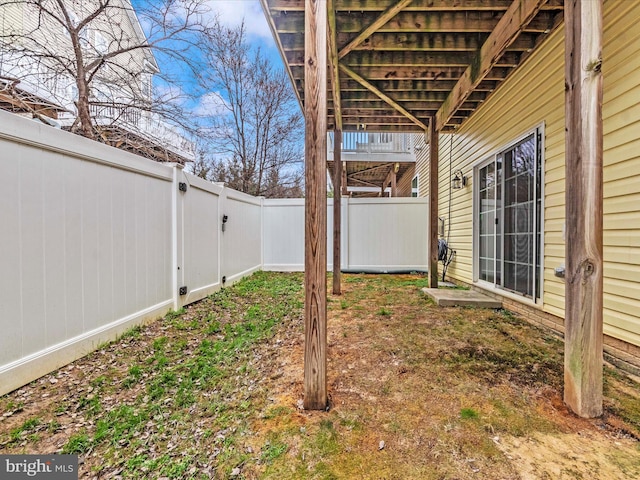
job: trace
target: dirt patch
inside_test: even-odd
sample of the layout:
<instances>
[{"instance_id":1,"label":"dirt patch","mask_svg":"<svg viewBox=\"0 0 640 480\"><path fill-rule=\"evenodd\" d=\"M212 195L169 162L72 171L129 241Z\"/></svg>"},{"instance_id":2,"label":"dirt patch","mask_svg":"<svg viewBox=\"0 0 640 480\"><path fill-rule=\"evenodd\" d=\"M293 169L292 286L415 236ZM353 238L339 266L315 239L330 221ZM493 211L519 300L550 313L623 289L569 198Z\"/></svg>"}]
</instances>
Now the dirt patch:
<instances>
[{"instance_id":1,"label":"dirt patch","mask_svg":"<svg viewBox=\"0 0 640 480\"><path fill-rule=\"evenodd\" d=\"M485 479L570 478L628 478L640 465L638 443L629 432L637 431L637 424L626 422L611 413L598 420L577 419L562 402L562 344L555 335L534 327L508 313L489 310L436 307L418 291L426 281L419 277L350 276L345 277L342 296L329 296L328 340L329 344L328 375L331 408L329 412L307 412L296 410L302 399L302 332L290 350L280 352L285 366L278 382L269 387L278 394L271 409L283 408L296 414L283 414L276 423L258 421L253 425L263 438L282 438L290 449L276 461L247 472L248 477L275 478L481 478ZM640 394L637 384L623 384L619 390L637 401ZM591 443L591 450L580 451Z\"/></svg>"},{"instance_id":2,"label":"dirt patch","mask_svg":"<svg viewBox=\"0 0 640 480\"><path fill-rule=\"evenodd\" d=\"M605 370L605 416L595 420L581 420L568 411L562 400L562 344L554 334L535 328L508 312L465 308L438 308L420 292L427 279L417 275L344 275L342 296L328 296L328 361L329 411L303 411L303 358L302 279L300 275L260 273L176 314L137 330L81 360L0 399L0 453L46 453L67 451L81 454L81 478L151 478L432 479L635 478L639 476L640 391L638 384L612 369Z\"/></svg>"},{"instance_id":3,"label":"dirt patch","mask_svg":"<svg viewBox=\"0 0 640 480\"><path fill-rule=\"evenodd\" d=\"M640 461L637 441L623 438L613 438L609 435L591 430L585 430L572 434L535 434L531 437L519 438L512 437L504 438L496 437L494 441L510 460L519 466L522 480L559 479L623 479L640 478Z\"/></svg>"}]
</instances>

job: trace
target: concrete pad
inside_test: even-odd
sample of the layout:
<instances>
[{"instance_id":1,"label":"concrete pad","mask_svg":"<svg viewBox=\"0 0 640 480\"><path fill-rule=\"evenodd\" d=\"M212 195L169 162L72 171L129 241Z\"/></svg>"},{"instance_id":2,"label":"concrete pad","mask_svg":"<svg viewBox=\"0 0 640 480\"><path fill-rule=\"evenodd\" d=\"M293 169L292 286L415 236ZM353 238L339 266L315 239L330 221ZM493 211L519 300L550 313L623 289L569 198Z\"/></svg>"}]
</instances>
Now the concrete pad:
<instances>
[{"instance_id":1,"label":"concrete pad","mask_svg":"<svg viewBox=\"0 0 640 480\"><path fill-rule=\"evenodd\" d=\"M428 296L434 300L438 306L469 306L481 308L501 308L503 303L479 292L471 290L450 289L446 288L444 289L424 288L421 290Z\"/></svg>"}]
</instances>

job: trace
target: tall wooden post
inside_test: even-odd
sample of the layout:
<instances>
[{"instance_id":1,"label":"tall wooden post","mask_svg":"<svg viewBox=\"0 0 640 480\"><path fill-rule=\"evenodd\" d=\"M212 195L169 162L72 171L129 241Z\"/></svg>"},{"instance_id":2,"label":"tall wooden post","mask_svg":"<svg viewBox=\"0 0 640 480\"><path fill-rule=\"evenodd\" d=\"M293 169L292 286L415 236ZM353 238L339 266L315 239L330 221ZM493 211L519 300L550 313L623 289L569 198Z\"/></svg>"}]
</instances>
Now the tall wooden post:
<instances>
[{"instance_id":1,"label":"tall wooden post","mask_svg":"<svg viewBox=\"0 0 640 480\"><path fill-rule=\"evenodd\" d=\"M341 130L334 130L333 173L334 190L333 209L333 220L334 224L333 229L333 295L341 295L341 200L342 176L341 144L342 142L342 134Z\"/></svg>"},{"instance_id":2,"label":"tall wooden post","mask_svg":"<svg viewBox=\"0 0 640 480\"><path fill-rule=\"evenodd\" d=\"M391 180L391 197L397 197L397 175L395 170L395 166L394 165L394 170L392 171Z\"/></svg>"},{"instance_id":3,"label":"tall wooden post","mask_svg":"<svg viewBox=\"0 0 640 480\"><path fill-rule=\"evenodd\" d=\"M602 415L603 375L603 152L602 109L602 0L565 0L565 6L566 144L566 254L565 333L565 402L575 413L583 417L596 417Z\"/></svg>"},{"instance_id":4,"label":"tall wooden post","mask_svg":"<svg viewBox=\"0 0 640 480\"><path fill-rule=\"evenodd\" d=\"M348 182L346 164L343 164L342 169L342 195L347 196L349 195L348 186Z\"/></svg>"},{"instance_id":5,"label":"tall wooden post","mask_svg":"<svg viewBox=\"0 0 640 480\"><path fill-rule=\"evenodd\" d=\"M430 219L429 223L430 227L429 238L429 284L430 288L438 288L438 169L439 157L438 146L439 140L436 128L436 119L432 116L429 127L429 150L430 154L429 161L429 189Z\"/></svg>"},{"instance_id":6,"label":"tall wooden post","mask_svg":"<svg viewBox=\"0 0 640 480\"><path fill-rule=\"evenodd\" d=\"M305 342L304 365L304 399L303 404L305 409L325 409L327 405L326 352L327 325L326 320L326 266L326 224L327 214L326 178L327 58L327 7L326 0L305 0L305 9L305 189L306 193L305 210Z\"/></svg>"}]
</instances>

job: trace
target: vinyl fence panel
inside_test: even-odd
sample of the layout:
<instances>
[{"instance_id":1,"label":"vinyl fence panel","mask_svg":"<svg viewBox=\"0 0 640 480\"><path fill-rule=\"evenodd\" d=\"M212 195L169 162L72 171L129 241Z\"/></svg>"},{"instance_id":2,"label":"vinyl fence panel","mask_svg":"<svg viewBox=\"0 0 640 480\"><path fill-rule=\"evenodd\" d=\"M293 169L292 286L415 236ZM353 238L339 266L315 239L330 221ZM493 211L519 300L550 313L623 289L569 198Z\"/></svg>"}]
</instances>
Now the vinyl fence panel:
<instances>
[{"instance_id":1,"label":"vinyl fence panel","mask_svg":"<svg viewBox=\"0 0 640 480\"><path fill-rule=\"evenodd\" d=\"M0 173L4 185L0 192L0 354L0 396L78 358L135 326L202 298L258 270L304 270L304 199L274 200L253 197L203 180L184 172L181 166L157 163L87 139L0 111ZM342 233L343 269L378 270L427 268L426 235L427 204L425 199L385 199L362 200L344 199ZM333 219L332 198L327 201L327 259L331 262Z\"/></svg>"},{"instance_id":2,"label":"vinyl fence panel","mask_svg":"<svg viewBox=\"0 0 640 480\"><path fill-rule=\"evenodd\" d=\"M347 255L348 263L345 264L344 270L383 271L406 270L426 270L428 265L427 234L428 205L426 199L397 197L395 198L349 199L346 220L347 224L342 227L347 236Z\"/></svg>"},{"instance_id":3,"label":"vinyl fence panel","mask_svg":"<svg viewBox=\"0 0 640 480\"><path fill-rule=\"evenodd\" d=\"M242 277L258 270L262 267L262 199L231 190L225 190L226 197L222 209L222 216L226 215L225 229L222 235L222 275L228 285Z\"/></svg>"},{"instance_id":4,"label":"vinyl fence panel","mask_svg":"<svg viewBox=\"0 0 640 480\"><path fill-rule=\"evenodd\" d=\"M304 237L305 233L304 216L304 199L265 199L264 204L264 269L276 271L302 271L304 267Z\"/></svg>"},{"instance_id":5,"label":"vinyl fence panel","mask_svg":"<svg viewBox=\"0 0 640 480\"><path fill-rule=\"evenodd\" d=\"M182 279L184 285L189 291L183 302L188 303L201 299L217 290L221 286L220 271L220 243L221 229L220 210L222 201L221 196L224 188L185 172L184 179L188 186L187 191L181 194L183 201L182 231L184 236L182 241L184 275Z\"/></svg>"},{"instance_id":6,"label":"vinyl fence panel","mask_svg":"<svg viewBox=\"0 0 640 480\"><path fill-rule=\"evenodd\" d=\"M347 270L380 272L398 270L426 271L428 255L427 242L428 198L388 198L354 199L344 198L342 220L341 269ZM304 271L304 199L287 200L264 200L264 269L279 271ZM332 270L333 228L333 199L328 199L327 226L327 268Z\"/></svg>"},{"instance_id":7,"label":"vinyl fence panel","mask_svg":"<svg viewBox=\"0 0 640 480\"><path fill-rule=\"evenodd\" d=\"M0 332L0 393L11 390L82 355L136 323L163 314L172 304L171 281L171 206L172 168L144 160L122 151L0 111L0 173L7 188L0 189L0 263L2 270L0 285Z\"/></svg>"}]
</instances>

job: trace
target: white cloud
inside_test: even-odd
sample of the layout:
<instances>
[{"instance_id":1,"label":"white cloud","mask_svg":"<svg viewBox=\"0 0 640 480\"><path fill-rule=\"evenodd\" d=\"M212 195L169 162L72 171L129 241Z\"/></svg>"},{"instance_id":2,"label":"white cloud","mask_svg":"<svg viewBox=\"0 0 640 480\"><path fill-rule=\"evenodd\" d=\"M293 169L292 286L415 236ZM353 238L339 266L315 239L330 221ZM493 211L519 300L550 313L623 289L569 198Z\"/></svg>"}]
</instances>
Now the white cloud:
<instances>
[{"instance_id":1,"label":"white cloud","mask_svg":"<svg viewBox=\"0 0 640 480\"><path fill-rule=\"evenodd\" d=\"M174 84L170 84L157 77L154 83L154 96L157 102L172 103L170 104L183 105L188 100L188 96L181 86Z\"/></svg>"},{"instance_id":2,"label":"white cloud","mask_svg":"<svg viewBox=\"0 0 640 480\"><path fill-rule=\"evenodd\" d=\"M195 115L202 116L217 116L222 115L228 112L225 100L219 92L209 92L200 97L198 105L194 107L193 111Z\"/></svg>"},{"instance_id":3,"label":"white cloud","mask_svg":"<svg viewBox=\"0 0 640 480\"><path fill-rule=\"evenodd\" d=\"M208 3L212 11L220 15L221 21L230 26L239 26L244 18L246 31L251 36L263 40L267 40L270 47L273 43L273 38L261 6L259 0L209 0Z\"/></svg>"}]
</instances>

